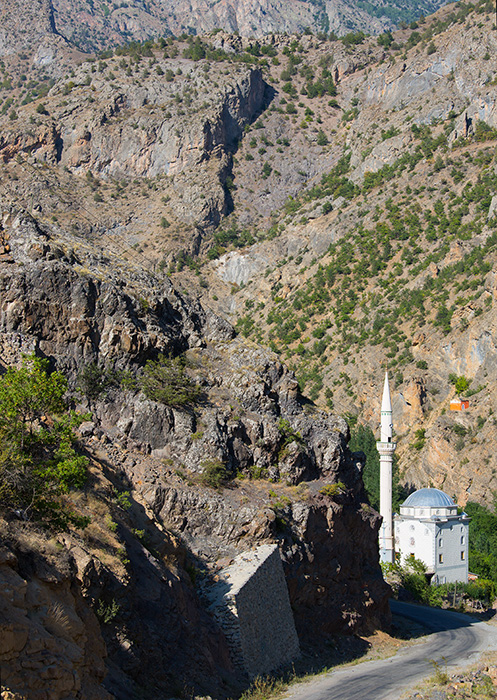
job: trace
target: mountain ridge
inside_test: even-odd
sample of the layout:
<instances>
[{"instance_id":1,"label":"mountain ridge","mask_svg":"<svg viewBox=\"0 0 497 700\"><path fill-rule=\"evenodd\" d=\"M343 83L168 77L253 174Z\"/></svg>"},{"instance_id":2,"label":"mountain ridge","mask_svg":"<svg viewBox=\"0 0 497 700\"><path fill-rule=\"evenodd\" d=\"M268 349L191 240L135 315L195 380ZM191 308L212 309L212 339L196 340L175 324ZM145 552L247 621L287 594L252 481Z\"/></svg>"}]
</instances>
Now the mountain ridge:
<instances>
[{"instance_id":1,"label":"mountain ridge","mask_svg":"<svg viewBox=\"0 0 497 700\"><path fill-rule=\"evenodd\" d=\"M405 401L398 399L399 429L407 434L399 449L406 482L446 486L464 502L470 488L489 503L493 480L473 477L468 466L473 442L461 448L456 431L473 432L470 416L457 416L454 434L430 388L448 398L452 386L448 374L472 376L475 390L486 383L470 353L491 358L491 346L481 333L472 341L468 324L483 325L492 306L482 300L493 294L491 275L481 257L492 241L493 163L487 143L493 144L495 124L494 78L488 58L493 52L493 33L484 34L482 22L492 23L492 13L484 3L474 10L463 4L444 7L426 21L378 40L361 36L332 42L310 36L268 38L263 45L221 33L213 37L173 40L148 48L117 49L115 57L86 63L74 70L74 77L53 87L41 114L36 100L6 122L0 148L18 178L4 181L5 193L27 203L37 191L42 220L52 208L61 226L73 226L78 248L85 250L83 231L96 243L98 229L114 238L110 250L125 244L127 260L141 257L167 271L191 293L193 288L208 305L237 322L240 331L284 354L314 399L373 422L377 399L369 383L379 370L371 364L366 375L356 372L353 358L340 358L345 348L358 348L379 332L382 350L375 341L368 352L378 368L386 353ZM344 244L352 234L358 250L367 250L360 238L377 239L378 263L356 261L355 266L374 273L372 279L357 280L356 299L334 291L350 311L326 313L326 304L312 301L315 285L325 287L343 267ZM40 160L50 164L47 174L73 198L78 191L90 213L77 222L58 200L57 189L43 190L26 172L40 172ZM387 272L382 284L403 308L413 304L401 295L429 306L401 329L393 329L391 313L375 289L384 268ZM477 264L479 278L466 283L478 286L481 304L458 293L449 299L441 287L450 271ZM436 333L442 358L445 332L453 340L449 369L426 374L423 344ZM422 248L414 243L416 231L422 231L431 261L425 270L419 261ZM415 438L416 431L427 431L426 416L436 416L432 441ZM103 104L96 119L88 120L97 91ZM157 174L153 152L160 152L159 169L174 166L169 175ZM306 319L301 306L316 305L316 320ZM437 186L451 196L447 204L436 201ZM13 162L31 152L36 156L31 163ZM403 213L409 199L417 202L408 216ZM300 358L307 358L307 371L300 370ZM395 178L407 191L395 192ZM373 298L376 318L368 318ZM235 250L252 242L250 252ZM413 368L404 379L401 366ZM124 156L128 170L117 167ZM466 24L462 43L459 26ZM241 109L235 121L228 115ZM461 323L462 339L454 325ZM391 340L381 328L390 328Z\"/></svg>"},{"instance_id":2,"label":"mountain ridge","mask_svg":"<svg viewBox=\"0 0 497 700\"><path fill-rule=\"evenodd\" d=\"M51 36L54 42L61 38L74 48L84 52L100 51L131 41L141 41L182 34L202 34L219 30L259 39L268 34L281 33L300 33L305 30L316 32L333 32L338 35L360 31L376 34L391 29L400 22L414 21L421 15L436 11L444 0L427 0L419 4L392 1L374 5L368 2L353 2L349 0L292 0L284 3L280 0L221 0L208 4L200 0L174 0L166 6L158 0L95 4L87 0L41 0L36 4L25 8L21 0L16 0L16 4L2 2L0 14L3 18L3 47L0 46L0 56L15 50L18 35L33 33L33 41L42 34L44 43ZM25 22L22 28L15 30L15 17L29 17L33 15L33 22Z\"/></svg>"}]
</instances>

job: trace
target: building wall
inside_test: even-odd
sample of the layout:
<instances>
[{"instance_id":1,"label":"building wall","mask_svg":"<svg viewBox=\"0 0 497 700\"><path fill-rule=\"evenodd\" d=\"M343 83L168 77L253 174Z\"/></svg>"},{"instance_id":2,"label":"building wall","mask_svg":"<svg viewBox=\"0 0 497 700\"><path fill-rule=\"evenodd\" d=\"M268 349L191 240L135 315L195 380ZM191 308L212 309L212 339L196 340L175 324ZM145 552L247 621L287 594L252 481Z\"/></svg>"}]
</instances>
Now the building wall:
<instances>
[{"instance_id":1,"label":"building wall","mask_svg":"<svg viewBox=\"0 0 497 700\"><path fill-rule=\"evenodd\" d=\"M425 563L429 571L433 571L435 566L435 545L434 528L433 523L425 522L413 518L396 520L395 525L396 551L401 553L402 557L413 555Z\"/></svg>"},{"instance_id":2,"label":"building wall","mask_svg":"<svg viewBox=\"0 0 497 700\"><path fill-rule=\"evenodd\" d=\"M448 583L456 581L468 582L468 560L469 548L468 544L469 528L469 523L461 518L452 518L445 522L424 520L400 516L396 516L395 526L396 552L400 552L402 557L413 555L425 563L429 572L434 572L433 583Z\"/></svg>"},{"instance_id":3,"label":"building wall","mask_svg":"<svg viewBox=\"0 0 497 700\"><path fill-rule=\"evenodd\" d=\"M440 583L448 583L456 581L468 582L468 562L469 548L468 544L469 532L469 523L461 521L463 519L454 519L444 523L440 523L436 529L435 553L436 571L435 582ZM441 556L444 561L439 561Z\"/></svg>"}]
</instances>

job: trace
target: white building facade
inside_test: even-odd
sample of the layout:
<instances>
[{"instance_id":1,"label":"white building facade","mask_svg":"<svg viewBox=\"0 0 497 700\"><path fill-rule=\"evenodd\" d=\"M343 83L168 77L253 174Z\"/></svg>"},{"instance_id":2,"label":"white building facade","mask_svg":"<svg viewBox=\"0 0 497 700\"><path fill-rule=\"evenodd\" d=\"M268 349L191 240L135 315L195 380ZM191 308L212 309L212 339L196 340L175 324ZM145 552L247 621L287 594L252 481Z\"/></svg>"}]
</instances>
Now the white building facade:
<instances>
[{"instance_id":1,"label":"white building facade","mask_svg":"<svg viewBox=\"0 0 497 700\"><path fill-rule=\"evenodd\" d=\"M457 507L452 498L439 489L431 488L423 488L410 495L400 508L400 515L394 514L395 550L402 558L412 556L424 562L428 573L432 574L432 582L441 584L458 581L468 582L469 526L470 519L466 513L457 514Z\"/></svg>"}]
</instances>

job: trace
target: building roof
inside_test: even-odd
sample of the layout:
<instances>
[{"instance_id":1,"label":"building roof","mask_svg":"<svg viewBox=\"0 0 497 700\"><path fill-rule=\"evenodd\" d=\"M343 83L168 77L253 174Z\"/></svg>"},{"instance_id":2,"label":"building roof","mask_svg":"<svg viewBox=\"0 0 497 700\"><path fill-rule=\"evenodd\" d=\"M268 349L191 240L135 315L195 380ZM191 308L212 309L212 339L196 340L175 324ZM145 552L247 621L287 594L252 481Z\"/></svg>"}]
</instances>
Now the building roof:
<instances>
[{"instance_id":1,"label":"building roof","mask_svg":"<svg viewBox=\"0 0 497 700\"><path fill-rule=\"evenodd\" d=\"M401 506L414 507L448 507L455 506L453 499L442 491L434 488L422 488L411 494L404 502Z\"/></svg>"}]
</instances>

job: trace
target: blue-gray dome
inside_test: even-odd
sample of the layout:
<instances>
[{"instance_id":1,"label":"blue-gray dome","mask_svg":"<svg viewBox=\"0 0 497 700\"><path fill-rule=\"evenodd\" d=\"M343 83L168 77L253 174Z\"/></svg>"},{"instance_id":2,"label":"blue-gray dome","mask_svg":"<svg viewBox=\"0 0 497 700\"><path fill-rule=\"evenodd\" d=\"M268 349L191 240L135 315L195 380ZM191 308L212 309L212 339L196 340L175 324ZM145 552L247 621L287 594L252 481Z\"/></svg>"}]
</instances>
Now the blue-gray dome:
<instances>
[{"instance_id":1,"label":"blue-gray dome","mask_svg":"<svg viewBox=\"0 0 497 700\"><path fill-rule=\"evenodd\" d=\"M409 496L401 506L414 507L448 507L455 506L453 499L441 490L434 488L423 488L416 491Z\"/></svg>"}]
</instances>

